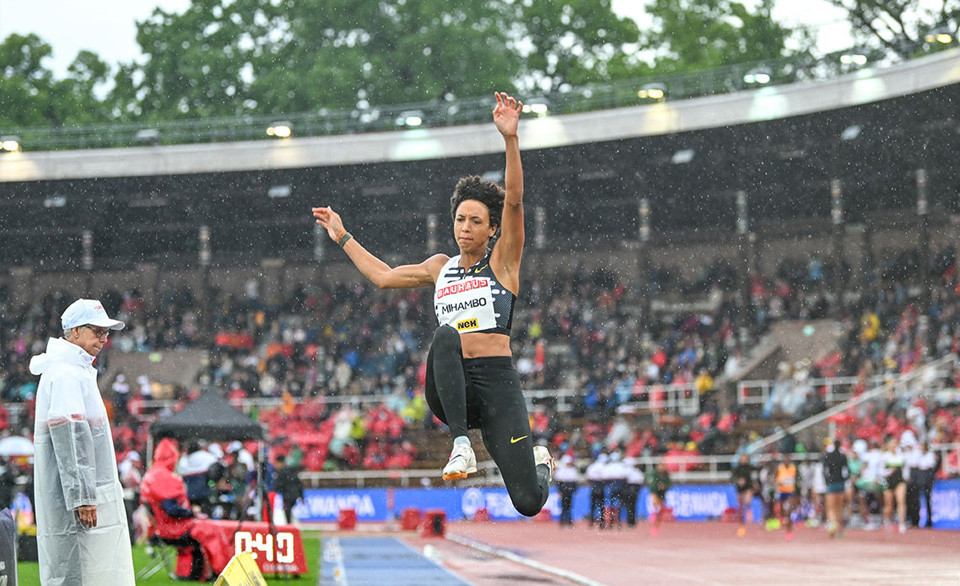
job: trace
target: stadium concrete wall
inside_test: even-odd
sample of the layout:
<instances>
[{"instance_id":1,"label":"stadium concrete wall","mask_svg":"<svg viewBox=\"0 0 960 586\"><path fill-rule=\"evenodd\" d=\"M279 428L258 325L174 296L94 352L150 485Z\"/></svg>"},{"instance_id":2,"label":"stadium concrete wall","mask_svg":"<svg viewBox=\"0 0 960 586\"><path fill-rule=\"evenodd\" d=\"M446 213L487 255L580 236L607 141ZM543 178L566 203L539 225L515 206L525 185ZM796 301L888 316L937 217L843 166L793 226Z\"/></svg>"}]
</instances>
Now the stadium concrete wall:
<instances>
[{"instance_id":1,"label":"stadium concrete wall","mask_svg":"<svg viewBox=\"0 0 960 586\"><path fill-rule=\"evenodd\" d=\"M74 292L115 288L121 291L138 289L151 305L161 292L186 287L197 295L202 291L204 268L165 269L154 263L141 263L131 270L63 271L44 271L42 267L18 267L0 274L0 283L8 286L15 306L25 304L46 294L62 290ZM251 279L256 280L261 300L270 304L280 304L299 284L310 288L321 280L332 282L358 282L364 278L337 250L331 250L325 262L309 264L286 262L282 259L264 259L250 266L209 267L209 283L222 291L243 296ZM531 250L525 254L523 273L527 278L539 274L561 274L579 270L604 270L631 282L639 278L639 251L635 243L626 242L619 250L583 250L570 253ZM707 237L701 243L694 237L653 245L650 253L652 266L673 268L684 280L693 280L706 267L719 260L726 260L739 269L743 255L735 238L728 234L722 240ZM759 232L747 253L751 270L757 268L765 275L773 275L781 263L788 260L806 261L813 257L829 260L833 244L831 232L820 231L795 233ZM864 274L868 246L877 262L892 259L902 252L917 249L919 236L916 221L910 221L908 226L876 227L868 234L862 225L848 226L843 235L844 257L851 269L854 282ZM960 243L960 222L957 217L941 217L935 219L930 229L930 248L934 254ZM406 262L420 261L419 257Z\"/></svg>"}]
</instances>

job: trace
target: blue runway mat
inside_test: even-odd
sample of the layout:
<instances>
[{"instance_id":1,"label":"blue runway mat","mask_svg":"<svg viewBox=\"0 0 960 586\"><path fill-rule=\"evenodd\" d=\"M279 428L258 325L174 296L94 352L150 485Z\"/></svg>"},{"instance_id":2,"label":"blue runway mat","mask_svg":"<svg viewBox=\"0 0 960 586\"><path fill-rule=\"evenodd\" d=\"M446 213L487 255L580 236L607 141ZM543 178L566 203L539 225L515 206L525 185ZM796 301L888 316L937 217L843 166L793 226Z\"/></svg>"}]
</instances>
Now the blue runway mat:
<instances>
[{"instance_id":1,"label":"blue runway mat","mask_svg":"<svg viewBox=\"0 0 960 586\"><path fill-rule=\"evenodd\" d=\"M470 586L466 582L422 555L412 548L396 538L333 538L323 539L320 581L321 586L362 586L366 585L415 586L434 584L442 584L446 586Z\"/></svg>"}]
</instances>

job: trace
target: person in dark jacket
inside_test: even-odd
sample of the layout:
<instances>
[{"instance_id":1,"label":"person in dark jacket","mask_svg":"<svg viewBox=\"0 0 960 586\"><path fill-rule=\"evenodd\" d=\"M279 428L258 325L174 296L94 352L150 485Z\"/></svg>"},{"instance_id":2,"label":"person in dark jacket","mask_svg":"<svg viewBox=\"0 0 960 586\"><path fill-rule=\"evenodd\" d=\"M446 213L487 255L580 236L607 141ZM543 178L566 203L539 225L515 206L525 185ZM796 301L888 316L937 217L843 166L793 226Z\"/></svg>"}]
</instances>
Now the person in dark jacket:
<instances>
[{"instance_id":1,"label":"person in dark jacket","mask_svg":"<svg viewBox=\"0 0 960 586\"><path fill-rule=\"evenodd\" d=\"M579 484L580 478L580 474L575 464L573 457L568 454L561 457L554 475L554 480L557 484L560 495L561 505L561 512L559 522L560 526L573 526L572 507L573 499Z\"/></svg>"},{"instance_id":2,"label":"person in dark jacket","mask_svg":"<svg viewBox=\"0 0 960 586\"><path fill-rule=\"evenodd\" d=\"M827 491L825 498L825 504L828 534L832 537L842 536L843 526L843 515L844 497L846 482L849 477L849 472L847 458L837 447L832 438L826 438L825 443L825 451L822 461L822 468Z\"/></svg>"},{"instance_id":3,"label":"person in dark jacket","mask_svg":"<svg viewBox=\"0 0 960 586\"><path fill-rule=\"evenodd\" d=\"M731 472L731 480L735 487L737 492L738 504L738 517L740 525L737 534L741 537L746 534L746 525L748 517L752 523L752 513L751 509L754 495L757 487L756 472L756 468L750 463L748 454L744 453L740 456L738 464Z\"/></svg>"},{"instance_id":4,"label":"person in dark jacket","mask_svg":"<svg viewBox=\"0 0 960 586\"><path fill-rule=\"evenodd\" d=\"M278 455L275 460L274 473L273 489L282 495L284 510L288 524L293 522L292 510L297 501L302 498L303 492L302 483L298 475L298 469L295 467L290 467L286 465L286 459L284 455Z\"/></svg>"},{"instance_id":5,"label":"person in dark jacket","mask_svg":"<svg viewBox=\"0 0 960 586\"><path fill-rule=\"evenodd\" d=\"M645 481L650 491L650 495L653 507L651 518L653 525L651 529L651 535L655 536L658 535L664 507L666 492L670 489L672 482L666 465L661 458L653 467L647 469Z\"/></svg>"},{"instance_id":6,"label":"person in dark jacket","mask_svg":"<svg viewBox=\"0 0 960 586\"><path fill-rule=\"evenodd\" d=\"M913 501L912 506L908 506L908 514L912 526L920 527L921 500L926 508L926 528L932 528L932 510L931 495L936 473L940 466L940 459L936 453L930 450L929 443L925 441L919 447L912 462L908 484L908 505Z\"/></svg>"}]
</instances>

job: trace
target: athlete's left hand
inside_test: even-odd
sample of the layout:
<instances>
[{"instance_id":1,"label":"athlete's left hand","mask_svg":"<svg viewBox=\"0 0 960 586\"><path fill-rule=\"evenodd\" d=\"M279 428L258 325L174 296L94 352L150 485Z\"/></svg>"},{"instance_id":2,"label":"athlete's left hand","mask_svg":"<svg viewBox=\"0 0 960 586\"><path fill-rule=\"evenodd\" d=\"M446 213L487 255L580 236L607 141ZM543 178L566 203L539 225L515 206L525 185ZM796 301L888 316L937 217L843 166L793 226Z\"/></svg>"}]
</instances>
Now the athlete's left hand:
<instances>
[{"instance_id":1,"label":"athlete's left hand","mask_svg":"<svg viewBox=\"0 0 960 586\"><path fill-rule=\"evenodd\" d=\"M517 136L519 118L522 108L522 103L514 98L503 92L495 92L497 105L493 112L494 122L497 128L504 137L513 136Z\"/></svg>"}]
</instances>

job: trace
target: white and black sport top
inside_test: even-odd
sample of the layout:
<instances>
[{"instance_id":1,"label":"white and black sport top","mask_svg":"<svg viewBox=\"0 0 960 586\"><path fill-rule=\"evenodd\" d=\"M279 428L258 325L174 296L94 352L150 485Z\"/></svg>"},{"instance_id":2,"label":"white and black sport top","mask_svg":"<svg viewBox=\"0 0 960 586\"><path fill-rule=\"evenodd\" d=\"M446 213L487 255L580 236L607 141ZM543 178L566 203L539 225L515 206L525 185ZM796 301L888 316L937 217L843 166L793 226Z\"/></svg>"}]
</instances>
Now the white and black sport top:
<instances>
[{"instance_id":1,"label":"white and black sport top","mask_svg":"<svg viewBox=\"0 0 960 586\"><path fill-rule=\"evenodd\" d=\"M452 257L443 267L436 282L434 302L436 314L440 325L449 325L462 333L471 332L499 333L509 335L511 330L513 309L516 297L497 280L489 263L490 252L480 262L469 268L459 267L460 255Z\"/></svg>"}]
</instances>

